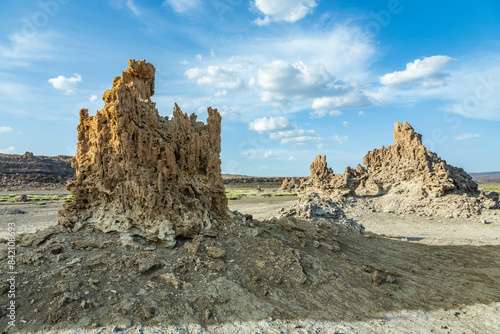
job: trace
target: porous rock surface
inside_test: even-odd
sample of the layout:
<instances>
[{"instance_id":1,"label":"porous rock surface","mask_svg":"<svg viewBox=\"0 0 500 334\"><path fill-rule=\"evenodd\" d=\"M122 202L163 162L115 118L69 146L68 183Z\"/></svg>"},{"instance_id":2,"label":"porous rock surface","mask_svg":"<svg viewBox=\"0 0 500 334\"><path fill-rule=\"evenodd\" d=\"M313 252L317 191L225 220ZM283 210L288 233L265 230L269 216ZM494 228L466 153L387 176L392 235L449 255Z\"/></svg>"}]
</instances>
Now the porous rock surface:
<instances>
[{"instance_id":1,"label":"porous rock surface","mask_svg":"<svg viewBox=\"0 0 500 334\"><path fill-rule=\"evenodd\" d=\"M144 61L129 60L129 68L113 80L113 88L102 95L106 106L94 116L89 116L87 109L81 109L76 156L72 160L72 165L77 171L76 181L69 183L68 188L76 198L59 213L59 224L76 229L88 223L105 232L116 231L120 233L124 242L136 235L152 240L162 240L171 246L175 244L175 236L191 237L220 223L226 215L227 204L220 167L221 133L221 117L217 110L208 108L208 117L206 125L198 121L195 114L188 116L175 104L172 119L160 116L151 97L154 93L155 67Z\"/></svg>"},{"instance_id":2,"label":"porous rock surface","mask_svg":"<svg viewBox=\"0 0 500 334\"><path fill-rule=\"evenodd\" d=\"M364 206L373 210L400 213L414 213L452 217L467 217L473 214L479 214L485 209L494 209L499 207L498 194L494 193L486 195L478 189L478 186L464 170L448 164L434 153L427 150L423 144L421 136L407 122L395 124L393 145L372 150L365 155L363 162L366 167L359 165L354 169L347 166L343 174L336 174L327 165L325 156L317 156L311 165L311 176L299 185L299 204L302 210L293 209L300 216L315 215L314 212L304 213L312 207L324 207L327 197L336 210L340 207ZM287 210L280 213L289 214Z\"/></svg>"},{"instance_id":3,"label":"porous rock surface","mask_svg":"<svg viewBox=\"0 0 500 334\"><path fill-rule=\"evenodd\" d=\"M478 185L473 180L463 169L449 165L436 154L427 150L422 142L422 136L413 129L407 122L395 124L394 135L394 144L380 149L375 149L367 153L362 161L370 172L361 182L355 192L359 195L375 195L375 206L380 210L387 212L409 213L416 212L431 215L435 214L450 217L470 216L472 214L479 214L482 210L498 208L498 197L494 193L487 196L478 189Z\"/></svg>"}]
</instances>

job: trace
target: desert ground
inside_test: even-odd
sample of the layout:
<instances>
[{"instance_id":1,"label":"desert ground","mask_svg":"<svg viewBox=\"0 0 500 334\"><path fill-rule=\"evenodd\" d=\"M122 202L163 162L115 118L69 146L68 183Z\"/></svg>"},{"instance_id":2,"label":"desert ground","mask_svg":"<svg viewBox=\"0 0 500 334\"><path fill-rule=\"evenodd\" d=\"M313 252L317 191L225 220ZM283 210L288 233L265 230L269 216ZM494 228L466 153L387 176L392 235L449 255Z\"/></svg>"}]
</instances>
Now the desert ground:
<instances>
[{"instance_id":1,"label":"desert ground","mask_svg":"<svg viewBox=\"0 0 500 334\"><path fill-rule=\"evenodd\" d=\"M187 318L175 324L169 323L144 324L131 321L126 317L115 320L116 325L108 326L83 318L72 328L59 327L52 331L50 326L42 327L40 333L227 333L365 333L369 332L390 333L498 333L500 326L500 236L500 214L495 210L486 217L474 216L467 218L448 218L394 214L353 209L345 214L364 225L369 236L376 234L377 245L365 250L356 250L356 245L365 245L353 237L338 238L343 253L347 254L352 272L352 278L340 278L364 281L358 289L365 289L366 280L381 293L375 297L370 295L352 296L345 290L346 300L335 306L325 306L332 311L316 316L302 310L279 312L268 305L263 305L261 310L249 296L241 297L252 315L246 318L228 317L222 322L213 318L200 324ZM7 223L15 221L18 238L30 233L39 232L57 223L57 212L62 208L64 200L69 193L62 188L57 190L5 191L0 194L6 201L0 203L0 238L7 238ZM257 221L268 220L275 216L279 209L290 206L297 202L297 195L281 193L277 187L262 187L258 191L255 184L226 186L226 194L229 199L229 209L252 216ZM397 268L400 284L388 284L376 285L370 281L375 271L365 268L382 267L390 271ZM36 298L32 298L34 306L23 309L29 310L19 316L21 326L37 316ZM375 252L384 248L384 254L372 254L375 265L358 263L355 258L365 259L370 252ZM8 200L20 194L29 195L30 201L17 203ZM211 266L231 267L232 261L228 259L221 263L206 262ZM390 295L396 296L399 302L390 307L385 306ZM288 288L296 288L293 283L286 282L286 275L282 277ZM398 252L404 253L401 259L391 262ZM265 282L266 275L253 278L258 281ZM369 298L363 307L357 299ZM233 290L226 298L232 298L239 293ZM272 225L271 221L261 227L264 231ZM287 294L267 288L271 294ZM415 262L410 268L404 265L404 261ZM303 288L313 294L314 286L308 287ZM416 277L406 280L409 271ZM229 289L230 285L221 284L220 288ZM335 270L330 275L343 276ZM423 289L427 296L417 296ZM333 288L343 288L332 283ZM319 304L325 301L318 297ZM225 249L232 249L224 243ZM436 256L429 257L429 251ZM312 303L307 297L305 303ZM409 294L402 297L398 293ZM350 312L343 309L351 307ZM2 328L6 327L2 319ZM9 332L15 332L11 326ZM307 262L304 257L300 262Z\"/></svg>"}]
</instances>

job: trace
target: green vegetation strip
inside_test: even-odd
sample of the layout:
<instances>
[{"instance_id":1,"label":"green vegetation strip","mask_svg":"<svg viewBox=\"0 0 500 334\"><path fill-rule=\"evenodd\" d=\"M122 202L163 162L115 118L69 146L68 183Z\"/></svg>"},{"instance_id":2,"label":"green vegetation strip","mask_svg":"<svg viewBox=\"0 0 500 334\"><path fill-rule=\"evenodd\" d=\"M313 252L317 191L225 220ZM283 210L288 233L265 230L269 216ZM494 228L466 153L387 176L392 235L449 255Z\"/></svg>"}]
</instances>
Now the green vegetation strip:
<instances>
[{"instance_id":1,"label":"green vegetation strip","mask_svg":"<svg viewBox=\"0 0 500 334\"><path fill-rule=\"evenodd\" d=\"M496 192L500 193L500 183L498 182L493 182L491 183L487 183L479 184L479 188L486 192L487 193L492 192Z\"/></svg>"},{"instance_id":2,"label":"green vegetation strip","mask_svg":"<svg viewBox=\"0 0 500 334\"><path fill-rule=\"evenodd\" d=\"M38 202L42 201L43 202L41 203L47 204L43 201L58 201L61 200L67 203L72 201L74 197L74 195L62 194L56 195L58 194L54 195L27 195L27 200L29 201ZM14 194L10 194L5 196L0 196L0 202L14 202L15 198L19 195ZM38 205L42 205L44 204L35 203Z\"/></svg>"}]
</instances>

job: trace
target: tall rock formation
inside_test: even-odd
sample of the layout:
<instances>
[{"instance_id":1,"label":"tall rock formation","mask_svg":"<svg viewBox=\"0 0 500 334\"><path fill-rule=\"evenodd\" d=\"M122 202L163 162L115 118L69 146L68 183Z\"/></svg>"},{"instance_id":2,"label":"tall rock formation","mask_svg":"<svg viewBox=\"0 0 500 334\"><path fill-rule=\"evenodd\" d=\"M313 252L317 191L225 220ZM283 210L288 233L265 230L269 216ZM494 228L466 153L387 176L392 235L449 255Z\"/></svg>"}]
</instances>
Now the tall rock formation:
<instances>
[{"instance_id":1,"label":"tall rock formation","mask_svg":"<svg viewBox=\"0 0 500 334\"><path fill-rule=\"evenodd\" d=\"M86 109L81 109L78 130L77 154L72 160L72 165L77 171L76 181L69 184L68 188L75 196L73 202L67 204L59 214L59 224L70 227L90 224L105 232L116 231L122 234L122 240L128 240L135 234L152 240L164 240L169 245L174 245L176 236L190 237L222 221L226 216L227 203L220 166L221 136L221 117L217 110L208 108L208 117L206 125L198 121L195 114L188 116L175 104L172 119L160 116L151 97L154 93L155 67L144 61L129 60L129 67L114 79L112 89L105 92L103 96L105 107L90 118Z\"/></svg>"}]
</instances>

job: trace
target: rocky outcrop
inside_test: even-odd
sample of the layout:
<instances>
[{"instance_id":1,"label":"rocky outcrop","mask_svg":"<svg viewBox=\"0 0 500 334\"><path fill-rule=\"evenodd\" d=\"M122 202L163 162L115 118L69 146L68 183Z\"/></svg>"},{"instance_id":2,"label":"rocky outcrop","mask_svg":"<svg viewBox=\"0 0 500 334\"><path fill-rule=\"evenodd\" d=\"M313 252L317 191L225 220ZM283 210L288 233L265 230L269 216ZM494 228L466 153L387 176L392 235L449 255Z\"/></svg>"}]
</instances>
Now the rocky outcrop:
<instances>
[{"instance_id":1,"label":"rocky outcrop","mask_svg":"<svg viewBox=\"0 0 500 334\"><path fill-rule=\"evenodd\" d=\"M380 149L374 149L365 155L363 162L370 172L369 181L377 184L379 193L393 192L406 193L413 196L440 197L450 193L469 194L475 194L479 187L462 168L456 168L448 164L434 153L427 150L422 143L421 135L416 132L407 122L403 124L396 122L394 132L394 144Z\"/></svg>"},{"instance_id":2,"label":"rocky outcrop","mask_svg":"<svg viewBox=\"0 0 500 334\"><path fill-rule=\"evenodd\" d=\"M226 216L227 204L220 167L221 132L221 117L217 110L208 108L207 124L198 121L195 114L188 116L176 105L171 119L159 115L154 103L150 99L154 92L155 69L152 64L141 61L129 60L129 68L113 80L113 88L104 92L103 99L106 106L91 117L86 109L81 109L78 133L77 155L72 159L72 165L76 170L76 180L67 186L74 196L73 202L67 203L59 215L59 224L75 228L88 224L106 232L115 231L120 233L124 242L131 241L132 236L141 236L151 240L165 241L167 245L172 246L177 236L191 237L220 223Z\"/></svg>"},{"instance_id":3,"label":"rocky outcrop","mask_svg":"<svg viewBox=\"0 0 500 334\"><path fill-rule=\"evenodd\" d=\"M32 152L27 152L22 155L6 154L0 154L0 188L17 189L42 188L50 189L64 187L69 180L74 180L75 175L75 171L71 166L71 157L62 155L53 157L41 156L35 156Z\"/></svg>"},{"instance_id":4,"label":"rocky outcrop","mask_svg":"<svg viewBox=\"0 0 500 334\"><path fill-rule=\"evenodd\" d=\"M395 124L393 145L370 151L365 156L363 162L370 172L367 178L363 179L356 191L357 195L376 196L374 206L379 210L387 212L435 214L448 217L467 217L473 214L479 214L484 209L498 208L498 201L494 194L486 196L482 191L478 190L478 186L464 170L448 164L433 152L428 151L422 143L422 137L407 122Z\"/></svg>"},{"instance_id":5,"label":"rocky outcrop","mask_svg":"<svg viewBox=\"0 0 500 334\"><path fill-rule=\"evenodd\" d=\"M337 200L337 196L346 196L353 193L354 189L359 184L357 170L347 167L343 175L334 174L333 170L327 166L326 156L317 155L314 161L310 164L311 176L300 181L298 188L299 199L298 203L287 209L282 209L278 211L279 216L288 217L295 216L304 219L320 219L324 218L332 220L339 224L342 224L359 231L364 230L364 227L353 220L347 218Z\"/></svg>"},{"instance_id":6,"label":"rocky outcrop","mask_svg":"<svg viewBox=\"0 0 500 334\"><path fill-rule=\"evenodd\" d=\"M326 156L317 155L314 161L310 164L311 176L300 185L299 191L306 192L313 191L322 195L332 197L354 195L354 193L361 180L366 177L367 172L366 169L359 165L356 169L351 168L347 166L343 174L334 174L333 170L327 166Z\"/></svg>"},{"instance_id":7,"label":"rocky outcrop","mask_svg":"<svg viewBox=\"0 0 500 334\"><path fill-rule=\"evenodd\" d=\"M414 213L452 217L467 217L473 214L479 214L484 209L499 208L498 194L494 193L487 195L478 190L478 186L464 170L448 164L434 153L427 150L422 143L422 137L407 122L395 124L393 145L372 150L365 155L363 162L366 168L359 165L354 169L347 166L343 174L335 174L327 165L325 156L317 156L311 165L311 176L299 187L299 202L310 203L312 199L317 205L324 206L324 201L318 201L314 195L329 199L337 206L347 207L358 204L378 211L404 213ZM311 206L303 206L304 211ZM298 214L304 216L304 212Z\"/></svg>"},{"instance_id":8,"label":"rocky outcrop","mask_svg":"<svg viewBox=\"0 0 500 334\"><path fill-rule=\"evenodd\" d=\"M292 177L288 178L288 177L283 180L283 181L281 185L280 191L291 192L297 192L302 184L302 183L306 181L308 179L305 177Z\"/></svg>"}]
</instances>

